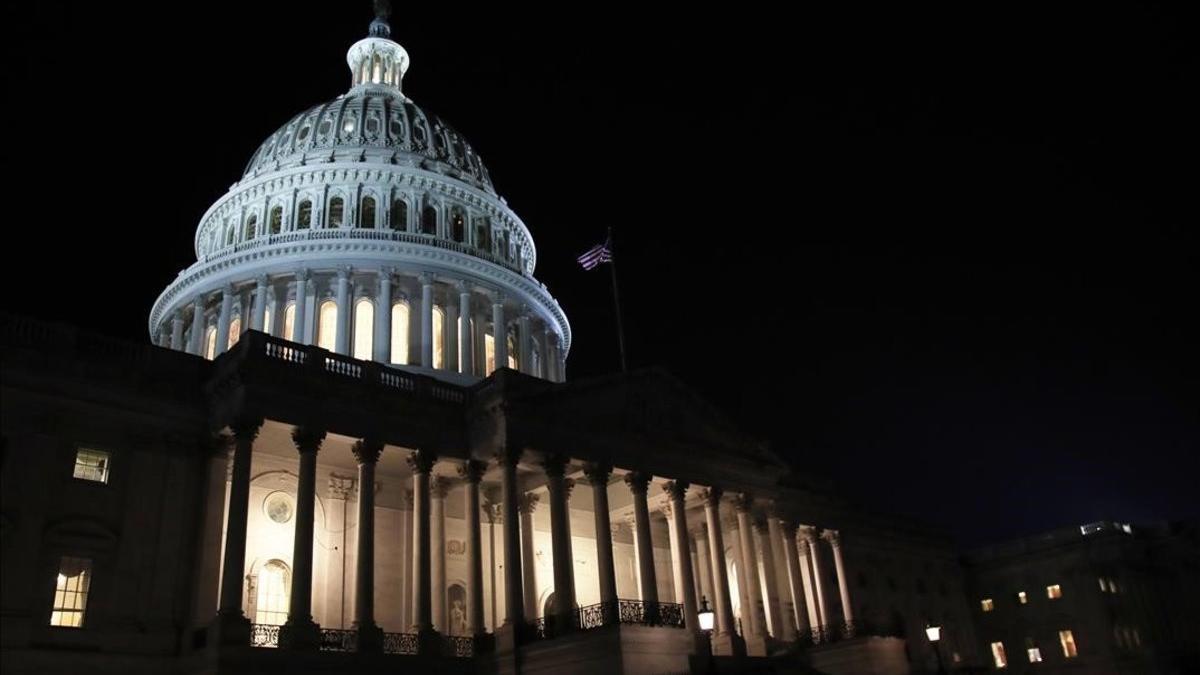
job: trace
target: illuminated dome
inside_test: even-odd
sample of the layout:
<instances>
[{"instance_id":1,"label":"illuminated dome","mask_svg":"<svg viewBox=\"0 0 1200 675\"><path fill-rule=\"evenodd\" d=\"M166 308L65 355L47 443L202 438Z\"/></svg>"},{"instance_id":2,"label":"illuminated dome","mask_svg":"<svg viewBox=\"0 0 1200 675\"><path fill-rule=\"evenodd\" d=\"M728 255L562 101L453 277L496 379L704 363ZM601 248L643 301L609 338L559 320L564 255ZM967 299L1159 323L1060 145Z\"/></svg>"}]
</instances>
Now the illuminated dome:
<instances>
[{"instance_id":1,"label":"illuminated dome","mask_svg":"<svg viewBox=\"0 0 1200 675\"><path fill-rule=\"evenodd\" d=\"M472 381L503 365L548 379L563 380L571 333L566 316L544 285L533 277L537 253L527 227L496 192L482 160L461 134L404 95L401 83L410 63L407 51L393 40L385 16L376 16L366 37L351 46L346 57L353 79L348 93L295 115L259 146L242 176L201 218L194 240L196 259L157 299L148 321L151 335L158 344L214 358L233 345L243 331L253 328L296 343L320 345L338 354L421 370L444 379Z\"/></svg>"}]
</instances>

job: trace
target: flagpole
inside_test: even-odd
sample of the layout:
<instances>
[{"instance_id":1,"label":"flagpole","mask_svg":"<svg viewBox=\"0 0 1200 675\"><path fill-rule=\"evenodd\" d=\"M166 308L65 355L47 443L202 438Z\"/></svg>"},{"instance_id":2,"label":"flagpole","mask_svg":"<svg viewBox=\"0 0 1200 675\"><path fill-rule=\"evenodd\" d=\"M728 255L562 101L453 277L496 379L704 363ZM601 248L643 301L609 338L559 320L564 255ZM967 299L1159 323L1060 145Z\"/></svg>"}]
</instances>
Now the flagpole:
<instances>
[{"instance_id":1,"label":"flagpole","mask_svg":"<svg viewBox=\"0 0 1200 675\"><path fill-rule=\"evenodd\" d=\"M615 260L615 249L613 243L612 228L608 227L608 246L610 253L610 257L609 262L611 273L614 303L615 307L621 367L622 373L627 373L627 364L621 307L619 299L619 293Z\"/></svg>"}]
</instances>

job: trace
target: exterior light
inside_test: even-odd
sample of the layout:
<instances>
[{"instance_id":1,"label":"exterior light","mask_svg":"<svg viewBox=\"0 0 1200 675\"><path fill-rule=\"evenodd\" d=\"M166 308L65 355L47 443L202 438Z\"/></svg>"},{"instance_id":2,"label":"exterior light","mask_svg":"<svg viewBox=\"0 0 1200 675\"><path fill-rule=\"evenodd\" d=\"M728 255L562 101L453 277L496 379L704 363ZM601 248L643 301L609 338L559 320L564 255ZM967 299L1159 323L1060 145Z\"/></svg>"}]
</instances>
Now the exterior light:
<instances>
[{"instance_id":1,"label":"exterior light","mask_svg":"<svg viewBox=\"0 0 1200 675\"><path fill-rule=\"evenodd\" d=\"M930 642L937 643L941 637L941 626L936 624L931 623L926 627L925 631Z\"/></svg>"},{"instance_id":2,"label":"exterior light","mask_svg":"<svg viewBox=\"0 0 1200 675\"><path fill-rule=\"evenodd\" d=\"M708 604L705 596L702 596L702 601L698 615L699 626L702 631L709 632L713 631L714 619L714 614Z\"/></svg>"}]
</instances>

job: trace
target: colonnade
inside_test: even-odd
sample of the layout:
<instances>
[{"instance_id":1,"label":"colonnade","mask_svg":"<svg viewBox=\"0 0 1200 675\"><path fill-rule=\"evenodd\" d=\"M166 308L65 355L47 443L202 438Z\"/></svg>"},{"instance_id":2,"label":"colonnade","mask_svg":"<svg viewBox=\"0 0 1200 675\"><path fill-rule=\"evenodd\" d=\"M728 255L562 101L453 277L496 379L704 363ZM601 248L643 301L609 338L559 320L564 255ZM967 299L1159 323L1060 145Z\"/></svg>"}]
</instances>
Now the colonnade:
<instances>
[{"instance_id":1,"label":"colonnade","mask_svg":"<svg viewBox=\"0 0 1200 675\"><path fill-rule=\"evenodd\" d=\"M425 273L403 274L392 268L357 269L345 265L329 272L300 268L287 274L261 275L250 281L199 294L164 321L158 337L158 345L214 359L232 347L243 330L252 329L303 344L321 344L334 353L387 364L407 364L483 377L499 366L512 366L524 373L555 381L564 380L565 357L561 338L551 322L498 289ZM321 310L329 303L337 309L332 322Z\"/></svg>"},{"instance_id":2,"label":"colonnade","mask_svg":"<svg viewBox=\"0 0 1200 675\"><path fill-rule=\"evenodd\" d=\"M645 472L629 471L623 477L631 496L638 565L639 623L662 625L667 605L659 602L651 527L650 493L656 488L669 531L675 599L685 627L697 632L699 613L713 602L712 650L717 654L766 655L766 640L792 641L809 634L816 643L832 637L833 598L826 596L820 549L823 541L831 548L842 614L841 634L854 635L854 619L839 535L778 516L745 493L726 496L718 485L695 489L683 480L657 481ZM615 475L612 466L596 463L572 464L565 455L548 455L536 461L544 475L550 519L554 601L546 619L558 635L581 628L576 600L569 503L575 480L567 476L569 468L584 477L592 492L596 533L597 577L604 624L618 622L617 605L632 600L618 598L608 492ZM437 626L444 626L445 566L444 518L445 479L433 472L440 459L429 450L413 450L408 457L413 486L412 625L422 652L441 649ZM287 622L280 629L279 646L294 649L319 649L322 633L312 617L312 560L317 456L326 434L318 428L295 427L292 436L299 459L292 584ZM532 548L530 515L539 500L518 483L519 452L503 451L494 458L501 478L501 519L489 511L489 523L502 522L504 615L499 629L521 634L538 609L530 603L531 575L523 566L523 548ZM247 624L242 608L251 456L260 421L233 425L232 465L218 621ZM359 495L353 625L359 651L380 651L385 636L374 620L374 489L375 469L384 447L378 440L363 438L351 447L358 466ZM480 485L489 465L481 460L452 460L464 487L467 573L467 634L477 637L485 635ZM742 622L735 626L730 567L737 570ZM703 509L703 523L689 524L689 508L698 504ZM222 641L239 643L245 632L232 631ZM728 549L724 537L738 529ZM791 617L782 613L786 601L790 601ZM732 506L733 520L723 520Z\"/></svg>"}]
</instances>

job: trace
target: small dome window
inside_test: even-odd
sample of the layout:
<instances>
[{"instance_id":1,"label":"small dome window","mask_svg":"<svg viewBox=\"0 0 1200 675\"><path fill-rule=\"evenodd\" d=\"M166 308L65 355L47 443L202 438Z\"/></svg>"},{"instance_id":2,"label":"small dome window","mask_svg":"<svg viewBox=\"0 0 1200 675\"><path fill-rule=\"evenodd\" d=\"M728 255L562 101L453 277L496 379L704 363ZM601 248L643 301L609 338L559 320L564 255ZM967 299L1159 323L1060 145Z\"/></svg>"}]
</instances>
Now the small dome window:
<instances>
[{"instance_id":1,"label":"small dome window","mask_svg":"<svg viewBox=\"0 0 1200 675\"><path fill-rule=\"evenodd\" d=\"M270 210L269 227L270 234L279 234L282 229L282 207L277 205Z\"/></svg>"},{"instance_id":2,"label":"small dome window","mask_svg":"<svg viewBox=\"0 0 1200 675\"><path fill-rule=\"evenodd\" d=\"M328 118L321 121L318 127L318 134L322 137L327 136L330 131L332 127L332 120Z\"/></svg>"},{"instance_id":3,"label":"small dome window","mask_svg":"<svg viewBox=\"0 0 1200 675\"><path fill-rule=\"evenodd\" d=\"M395 231L403 231L407 229L408 215L408 205L403 199L396 199L392 202L391 215L391 229Z\"/></svg>"},{"instance_id":4,"label":"small dome window","mask_svg":"<svg viewBox=\"0 0 1200 675\"><path fill-rule=\"evenodd\" d=\"M361 201L359 215L359 227L369 229L375 228L376 214L376 203L374 198L370 197L363 197Z\"/></svg>"},{"instance_id":5,"label":"small dome window","mask_svg":"<svg viewBox=\"0 0 1200 675\"><path fill-rule=\"evenodd\" d=\"M348 134L353 133L356 128L356 120L352 117L348 117L344 119L342 127L344 132Z\"/></svg>"},{"instance_id":6,"label":"small dome window","mask_svg":"<svg viewBox=\"0 0 1200 675\"><path fill-rule=\"evenodd\" d=\"M403 121L397 116L391 119L389 126L390 132L393 137L397 139L403 139L405 135Z\"/></svg>"},{"instance_id":7,"label":"small dome window","mask_svg":"<svg viewBox=\"0 0 1200 675\"><path fill-rule=\"evenodd\" d=\"M333 228L339 227L343 224L344 202L341 197L332 197L329 203L329 214L327 227Z\"/></svg>"},{"instance_id":8,"label":"small dome window","mask_svg":"<svg viewBox=\"0 0 1200 675\"><path fill-rule=\"evenodd\" d=\"M366 130L369 134L374 135L378 133L380 125L378 119L374 116L372 116L367 119L366 124Z\"/></svg>"},{"instance_id":9,"label":"small dome window","mask_svg":"<svg viewBox=\"0 0 1200 675\"><path fill-rule=\"evenodd\" d=\"M451 223L452 237L454 241L461 243L465 240L465 218L461 209L456 207L452 212Z\"/></svg>"},{"instance_id":10,"label":"small dome window","mask_svg":"<svg viewBox=\"0 0 1200 675\"><path fill-rule=\"evenodd\" d=\"M308 137L310 133L311 129L311 123L306 121L299 131L297 138L300 141L305 141Z\"/></svg>"},{"instance_id":11,"label":"small dome window","mask_svg":"<svg viewBox=\"0 0 1200 675\"><path fill-rule=\"evenodd\" d=\"M426 205L422 211L421 226L421 234L434 235L437 233L437 209L431 205Z\"/></svg>"},{"instance_id":12,"label":"small dome window","mask_svg":"<svg viewBox=\"0 0 1200 675\"><path fill-rule=\"evenodd\" d=\"M301 230L311 228L312 208L312 202L306 199L299 203L296 229Z\"/></svg>"},{"instance_id":13,"label":"small dome window","mask_svg":"<svg viewBox=\"0 0 1200 675\"><path fill-rule=\"evenodd\" d=\"M246 233L245 240L249 241L254 239L256 235L257 218L257 214L251 214L246 221Z\"/></svg>"}]
</instances>

